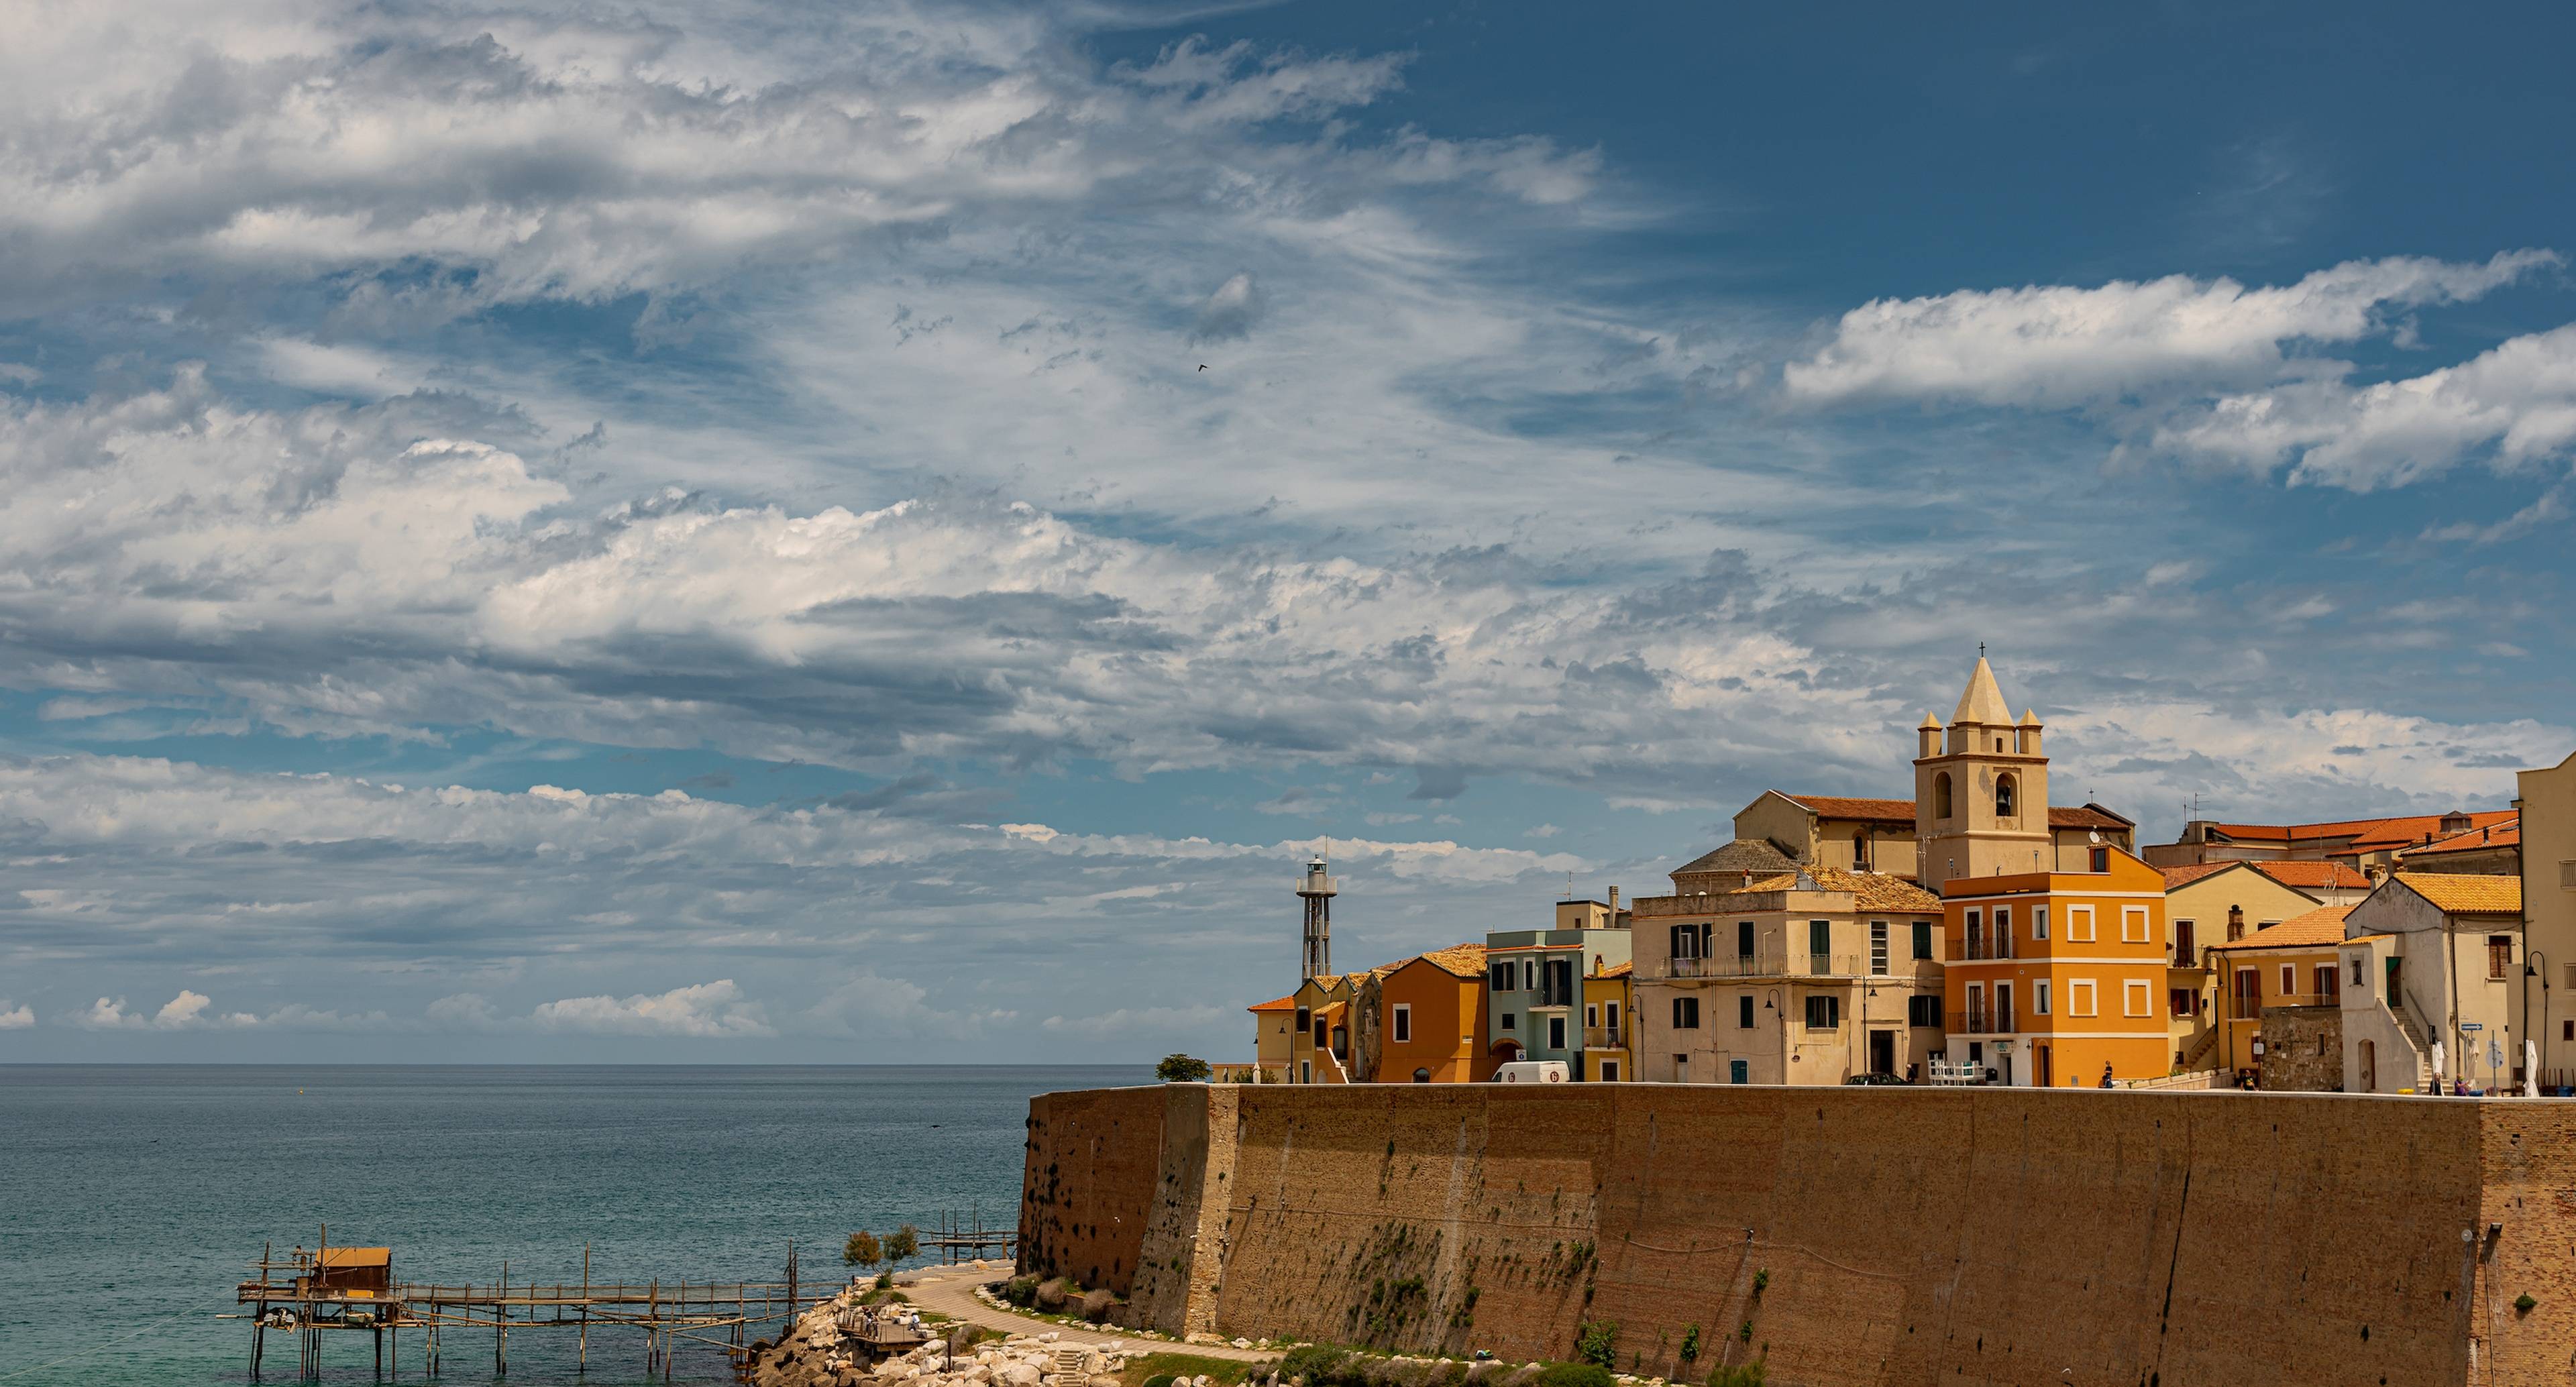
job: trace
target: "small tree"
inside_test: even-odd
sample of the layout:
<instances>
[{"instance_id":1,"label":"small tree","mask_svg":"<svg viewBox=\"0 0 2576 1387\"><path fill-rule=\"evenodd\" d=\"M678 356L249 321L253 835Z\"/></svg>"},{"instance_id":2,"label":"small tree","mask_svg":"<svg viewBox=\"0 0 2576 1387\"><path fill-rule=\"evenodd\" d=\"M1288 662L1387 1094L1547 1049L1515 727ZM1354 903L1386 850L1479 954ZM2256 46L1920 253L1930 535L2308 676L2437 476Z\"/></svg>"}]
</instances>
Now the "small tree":
<instances>
[{"instance_id":1,"label":"small tree","mask_svg":"<svg viewBox=\"0 0 2576 1387\"><path fill-rule=\"evenodd\" d=\"M873 1266L884 1260L884 1251L876 1235L866 1231L851 1233L845 1243L843 1257L845 1265L865 1267Z\"/></svg>"},{"instance_id":2,"label":"small tree","mask_svg":"<svg viewBox=\"0 0 2576 1387\"><path fill-rule=\"evenodd\" d=\"M1180 1052L1167 1056L1157 1064L1156 1071L1157 1078L1164 1082L1207 1082L1213 1070L1207 1062Z\"/></svg>"},{"instance_id":3,"label":"small tree","mask_svg":"<svg viewBox=\"0 0 2576 1387\"><path fill-rule=\"evenodd\" d=\"M919 1251L918 1232L914 1225L904 1224L884 1239L884 1254L886 1261L892 1264L898 1264L917 1255Z\"/></svg>"},{"instance_id":4,"label":"small tree","mask_svg":"<svg viewBox=\"0 0 2576 1387\"><path fill-rule=\"evenodd\" d=\"M1616 1345L1618 1326L1615 1322L1587 1322L1580 1325L1576 1347L1578 1360L1607 1370L1615 1365Z\"/></svg>"}]
</instances>

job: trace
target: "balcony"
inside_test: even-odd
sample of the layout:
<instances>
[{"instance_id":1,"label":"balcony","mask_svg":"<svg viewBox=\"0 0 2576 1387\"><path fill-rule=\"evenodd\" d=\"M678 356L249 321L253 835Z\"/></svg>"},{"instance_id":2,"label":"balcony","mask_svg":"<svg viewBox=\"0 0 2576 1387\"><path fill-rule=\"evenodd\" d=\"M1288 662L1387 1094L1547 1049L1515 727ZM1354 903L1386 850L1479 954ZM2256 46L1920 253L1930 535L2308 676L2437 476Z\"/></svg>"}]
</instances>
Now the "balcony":
<instances>
[{"instance_id":1,"label":"balcony","mask_svg":"<svg viewBox=\"0 0 2576 1387\"><path fill-rule=\"evenodd\" d=\"M1663 962L1664 972L1657 974L1651 963L1639 971L1647 977L1715 979L1720 978L1813 976L1818 977L1859 977L1868 971L1862 956L1811 952L1801 952L1782 958L1767 954L1721 956L1709 958L1674 957Z\"/></svg>"},{"instance_id":2,"label":"balcony","mask_svg":"<svg viewBox=\"0 0 2576 1387\"><path fill-rule=\"evenodd\" d=\"M1951 954L1950 961L1973 961L2010 959L2018 956L2011 938L1990 939L1973 935L1964 940L1964 950Z\"/></svg>"},{"instance_id":3,"label":"balcony","mask_svg":"<svg viewBox=\"0 0 2576 1387\"><path fill-rule=\"evenodd\" d=\"M1584 1028L1585 1049L1597 1050L1626 1048L1626 1031L1624 1027L1588 1026Z\"/></svg>"},{"instance_id":4,"label":"balcony","mask_svg":"<svg viewBox=\"0 0 2576 1387\"><path fill-rule=\"evenodd\" d=\"M2015 1008L1979 1008L1966 1011L1953 1011L1945 1014L1946 1028L1949 1033L1963 1035L1992 1035L2011 1034L2017 1031Z\"/></svg>"},{"instance_id":5,"label":"balcony","mask_svg":"<svg viewBox=\"0 0 2576 1387\"><path fill-rule=\"evenodd\" d=\"M2208 966L2206 956L2201 947L2191 943L2181 943L2174 946L2169 956L2169 968L2203 971Z\"/></svg>"}]
</instances>

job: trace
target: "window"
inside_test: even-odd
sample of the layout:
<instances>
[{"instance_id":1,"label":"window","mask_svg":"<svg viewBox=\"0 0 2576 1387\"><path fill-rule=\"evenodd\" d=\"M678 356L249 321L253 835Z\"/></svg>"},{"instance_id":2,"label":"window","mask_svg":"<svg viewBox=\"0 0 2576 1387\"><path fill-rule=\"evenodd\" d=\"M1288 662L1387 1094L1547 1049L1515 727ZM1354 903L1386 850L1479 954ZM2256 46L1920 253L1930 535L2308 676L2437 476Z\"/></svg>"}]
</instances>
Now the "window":
<instances>
[{"instance_id":1,"label":"window","mask_svg":"<svg viewBox=\"0 0 2576 1387\"><path fill-rule=\"evenodd\" d=\"M2257 1019L2261 1009L2258 969L2247 967L2234 970L2234 998L2231 1014L2237 1019Z\"/></svg>"},{"instance_id":2,"label":"window","mask_svg":"<svg viewBox=\"0 0 2576 1387\"><path fill-rule=\"evenodd\" d=\"M2122 910L2122 941L2129 943L2150 943L2149 911L2145 906L2124 906Z\"/></svg>"},{"instance_id":3,"label":"window","mask_svg":"<svg viewBox=\"0 0 2576 1387\"><path fill-rule=\"evenodd\" d=\"M1614 1001L1605 1004L1605 1015L1608 1028L1615 1033L1620 1028L1621 1020L1621 1005Z\"/></svg>"},{"instance_id":4,"label":"window","mask_svg":"<svg viewBox=\"0 0 2576 1387\"><path fill-rule=\"evenodd\" d=\"M1976 960L1986 957L1982 924L1982 910L1972 908L1964 911L1964 927L1965 959Z\"/></svg>"},{"instance_id":5,"label":"window","mask_svg":"<svg viewBox=\"0 0 2576 1387\"><path fill-rule=\"evenodd\" d=\"M2070 1015L2077 1017L2091 1017L2096 1015L2096 986L2093 981L2078 979L2069 981Z\"/></svg>"},{"instance_id":6,"label":"window","mask_svg":"<svg viewBox=\"0 0 2576 1387\"><path fill-rule=\"evenodd\" d=\"M1749 1029L1754 1028L1754 997L1748 993L1738 996L1739 1029Z\"/></svg>"},{"instance_id":7,"label":"window","mask_svg":"<svg viewBox=\"0 0 2576 1387\"><path fill-rule=\"evenodd\" d=\"M2044 1016L2050 1014L2050 1005L2051 985L2050 981L2043 979L2034 982L2033 1007L2033 1014Z\"/></svg>"},{"instance_id":8,"label":"window","mask_svg":"<svg viewBox=\"0 0 2576 1387\"><path fill-rule=\"evenodd\" d=\"M2108 873L2108 847L2094 847L2090 849L2088 866L2092 873Z\"/></svg>"},{"instance_id":9,"label":"window","mask_svg":"<svg viewBox=\"0 0 2576 1387\"><path fill-rule=\"evenodd\" d=\"M2294 979L2294 965L2282 964L2279 969L2280 977L2279 994L2285 997L2297 991Z\"/></svg>"},{"instance_id":10,"label":"window","mask_svg":"<svg viewBox=\"0 0 2576 1387\"><path fill-rule=\"evenodd\" d=\"M1993 927L1994 958L2012 958L2011 937L2011 910L2009 906L1998 906L1994 908Z\"/></svg>"},{"instance_id":11,"label":"window","mask_svg":"<svg viewBox=\"0 0 2576 1387\"><path fill-rule=\"evenodd\" d=\"M2339 1002L2339 974L2332 964L2319 964L2313 970L2317 994L2324 1003Z\"/></svg>"},{"instance_id":12,"label":"window","mask_svg":"<svg viewBox=\"0 0 2576 1387\"><path fill-rule=\"evenodd\" d=\"M1699 1025L1699 999L1695 997L1675 997L1673 1001L1673 1026L1677 1029L1697 1029Z\"/></svg>"},{"instance_id":13,"label":"window","mask_svg":"<svg viewBox=\"0 0 2576 1387\"><path fill-rule=\"evenodd\" d=\"M1305 1033L1311 1029L1312 1017L1310 1008L1301 1006L1296 1009L1296 1029L1301 1034Z\"/></svg>"},{"instance_id":14,"label":"window","mask_svg":"<svg viewBox=\"0 0 2576 1387\"><path fill-rule=\"evenodd\" d=\"M2093 942L2095 938L2094 908L2088 905L2070 906L2068 913L2068 939L2073 942Z\"/></svg>"},{"instance_id":15,"label":"window","mask_svg":"<svg viewBox=\"0 0 2576 1387\"><path fill-rule=\"evenodd\" d=\"M1538 962L1534 959L1523 959L1522 964L1521 991L1535 991L1539 989L1538 974Z\"/></svg>"},{"instance_id":16,"label":"window","mask_svg":"<svg viewBox=\"0 0 2576 1387\"><path fill-rule=\"evenodd\" d=\"M2559 871L2562 889L2576 890L2576 860L2560 860Z\"/></svg>"},{"instance_id":17,"label":"window","mask_svg":"<svg viewBox=\"0 0 2576 1387\"><path fill-rule=\"evenodd\" d=\"M2488 978L2501 979L2508 975L2512 959L2512 937L2508 935L2489 935L2487 939L2488 961Z\"/></svg>"},{"instance_id":18,"label":"window","mask_svg":"<svg viewBox=\"0 0 2576 1387\"><path fill-rule=\"evenodd\" d=\"M2008 982L1998 982L1995 987L1995 1015L1997 1031L2010 1032L2018 1029L2013 1007L2014 998L2013 985Z\"/></svg>"},{"instance_id":19,"label":"window","mask_svg":"<svg viewBox=\"0 0 2576 1387\"><path fill-rule=\"evenodd\" d=\"M1933 957L1932 946L1932 927L1930 922L1917 920L1912 925L1912 957L1917 960L1928 960Z\"/></svg>"},{"instance_id":20,"label":"window","mask_svg":"<svg viewBox=\"0 0 2576 1387\"><path fill-rule=\"evenodd\" d=\"M1327 1028L1328 1024L1325 1018L1317 1017L1313 1023L1312 1032L1312 1043L1319 1047L1324 1046L1327 1042Z\"/></svg>"},{"instance_id":21,"label":"window","mask_svg":"<svg viewBox=\"0 0 2576 1387\"><path fill-rule=\"evenodd\" d=\"M1501 1014L1501 1029L1506 1032L1514 1032L1517 1028L1517 1013L1505 1012Z\"/></svg>"},{"instance_id":22,"label":"window","mask_svg":"<svg viewBox=\"0 0 2576 1387\"><path fill-rule=\"evenodd\" d=\"M2046 904L2034 905L2031 928L2031 938L2036 941L2044 941L2048 939L2049 909Z\"/></svg>"},{"instance_id":23,"label":"window","mask_svg":"<svg viewBox=\"0 0 2576 1387\"><path fill-rule=\"evenodd\" d=\"M1510 960L1494 964L1492 968L1491 983L1492 990L1496 992L1506 992L1514 990L1516 975L1515 965Z\"/></svg>"},{"instance_id":24,"label":"window","mask_svg":"<svg viewBox=\"0 0 2576 1387\"><path fill-rule=\"evenodd\" d=\"M1411 1029L1410 1004L1396 1004L1392 1009L1392 1039L1398 1043L1408 1043L1411 1039Z\"/></svg>"},{"instance_id":25,"label":"window","mask_svg":"<svg viewBox=\"0 0 2576 1387\"><path fill-rule=\"evenodd\" d=\"M1310 1061L1300 1061L1300 1082L1312 1084L1312 1066Z\"/></svg>"},{"instance_id":26,"label":"window","mask_svg":"<svg viewBox=\"0 0 2576 1387\"><path fill-rule=\"evenodd\" d=\"M2008 773L1998 777L1994 794L1995 816L1999 819L2009 820L2015 816L2015 797L2016 786L2015 777Z\"/></svg>"},{"instance_id":27,"label":"window","mask_svg":"<svg viewBox=\"0 0 2576 1387\"><path fill-rule=\"evenodd\" d=\"M1810 971L1820 974L1830 973L1830 953L1831 943L1830 922L1826 920L1810 920L1809 933Z\"/></svg>"},{"instance_id":28,"label":"window","mask_svg":"<svg viewBox=\"0 0 2576 1387\"><path fill-rule=\"evenodd\" d=\"M1935 819L1946 821L1953 817L1953 798L1951 778L1945 771L1936 775L1934 785Z\"/></svg>"},{"instance_id":29,"label":"window","mask_svg":"<svg viewBox=\"0 0 2576 1387\"><path fill-rule=\"evenodd\" d=\"M1839 997L1827 995L1811 995L1805 999L1805 1025L1808 1030L1833 1030L1839 1027Z\"/></svg>"},{"instance_id":30,"label":"window","mask_svg":"<svg viewBox=\"0 0 2576 1387\"><path fill-rule=\"evenodd\" d=\"M1753 921L1739 921L1737 928L1737 954L1740 959L1750 959L1755 954L1754 939L1755 928Z\"/></svg>"},{"instance_id":31,"label":"window","mask_svg":"<svg viewBox=\"0 0 2576 1387\"><path fill-rule=\"evenodd\" d=\"M2576 1041L2576 1020L2562 1021L2562 1039L2568 1041Z\"/></svg>"},{"instance_id":32,"label":"window","mask_svg":"<svg viewBox=\"0 0 2576 1387\"><path fill-rule=\"evenodd\" d=\"M2189 1018L2193 1013L2194 993L2188 989L2169 989L2169 1015L2174 1018Z\"/></svg>"},{"instance_id":33,"label":"window","mask_svg":"<svg viewBox=\"0 0 2576 1387\"><path fill-rule=\"evenodd\" d=\"M1566 1018L1559 1016L1552 1016L1548 1019L1548 1047L1552 1050L1565 1050L1566 1046Z\"/></svg>"},{"instance_id":34,"label":"window","mask_svg":"<svg viewBox=\"0 0 2576 1387\"><path fill-rule=\"evenodd\" d=\"M1889 949L1888 924L1884 921L1870 921L1869 926L1870 960L1870 972L1874 975L1884 976L1889 973Z\"/></svg>"},{"instance_id":35,"label":"window","mask_svg":"<svg viewBox=\"0 0 2576 1387\"><path fill-rule=\"evenodd\" d=\"M2131 1017L2144 1017L2150 1015L2150 985L2145 979L2127 980L2124 986L2124 1015Z\"/></svg>"},{"instance_id":36,"label":"window","mask_svg":"<svg viewBox=\"0 0 2576 1387\"><path fill-rule=\"evenodd\" d=\"M2364 959L2356 954L2351 960L2351 982L2354 987L2358 988L2366 985L2366 965Z\"/></svg>"},{"instance_id":37,"label":"window","mask_svg":"<svg viewBox=\"0 0 2576 1387\"><path fill-rule=\"evenodd\" d=\"M1908 998L1908 1021L1910 1026L1920 1028L1938 1028L1941 1024L1941 999L1938 995L1920 994Z\"/></svg>"},{"instance_id":38,"label":"window","mask_svg":"<svg viewBox=\"0 0 2576 1387\"><path fill-rule=\"evenodd\" d=\"M1599 1010L1597 1006L1588 1003L1585 1008L1585 1026L1594 1027L1599 1025Z\"/></svg>"},{"instance_id":39,"label":"window","mask_svg":"<svg viewBox=\"0 0 2576 1387\"><path fill-rule=\"evenodd\" d=\"M1608 1082L1615 1082L1620 1080L1620 1063L1614 1059L1605 1059L1600 1062L1600 1072L1601 1081Z\"/></svg>"}]
</instances>

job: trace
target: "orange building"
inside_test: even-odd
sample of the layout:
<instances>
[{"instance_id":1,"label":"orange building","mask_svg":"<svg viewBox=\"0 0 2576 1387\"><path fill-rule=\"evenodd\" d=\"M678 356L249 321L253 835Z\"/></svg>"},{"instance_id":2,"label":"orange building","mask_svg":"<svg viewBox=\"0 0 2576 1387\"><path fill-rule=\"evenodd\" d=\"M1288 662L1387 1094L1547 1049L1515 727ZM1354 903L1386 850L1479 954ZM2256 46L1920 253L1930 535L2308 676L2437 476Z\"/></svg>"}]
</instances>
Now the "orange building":
<instances>
[{"instance_id":1,"label":"orange building","mask_svg":"<svg viewBox=\"0 0 2576 1387\"><path fill-rule=\"evenodd\" d=\"M1425 953L1374 973L1361 987L1356 1002L1356 1075L1375 1082L1460 1083L1490 1079L1494 1068L1480 1041L1486 1029L1485 948L1471 942Z\"/></svg>"},{"instance_id":2,"label":"orange building","mask_svg":"<svg viewBox=\"0 0 2576 1387\"><path fill-rule=\"evenodd\" d=\"M2211 968L2217 973L2223 1016L2218 1067L2240 1077L2262 1069L2261 1041L2265 1008L2341 1008L2338 950L2345 941L2347 919L2353 905L2320 907L2241 937L2207 945Z\"/></svg>"},{"instance_id":3,"label":"orange building","mask_svg":"<svg viewBox=\"0 0 2576 1387\"><path fill-rule=\"evenodd\" d=\"M2158 870L2122 849L2097 849L2091 873L2048 872L1958 877L1944 883L1947 1039L1949 1063L2020 1086L2087 1086L2099 1083L2106 1064L2115 1080L2162 1078L2172 1070L2165 1013L2164 879Z\"/></svg>"}]
</instances>

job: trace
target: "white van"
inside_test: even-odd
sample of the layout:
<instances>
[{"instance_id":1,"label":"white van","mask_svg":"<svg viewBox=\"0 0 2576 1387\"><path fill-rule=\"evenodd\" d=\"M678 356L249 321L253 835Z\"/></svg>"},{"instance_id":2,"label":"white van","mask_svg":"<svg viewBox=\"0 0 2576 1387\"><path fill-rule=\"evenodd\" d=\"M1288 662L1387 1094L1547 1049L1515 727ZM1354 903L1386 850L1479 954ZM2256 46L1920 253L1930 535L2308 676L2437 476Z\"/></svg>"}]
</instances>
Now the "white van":
<instances>
[{"instance_id":1,"label":"white van","mask_svg":"<svg viewBox=\"0 0 2576 1387\"><path fill-rule=\"evenodd\" d=\"M1493 1080L1500 1083L1566 1083L1570 1076L1567 1064L1562 1061L1517 1061L1500 1065Z\"/></svg>"}]
</instances>

